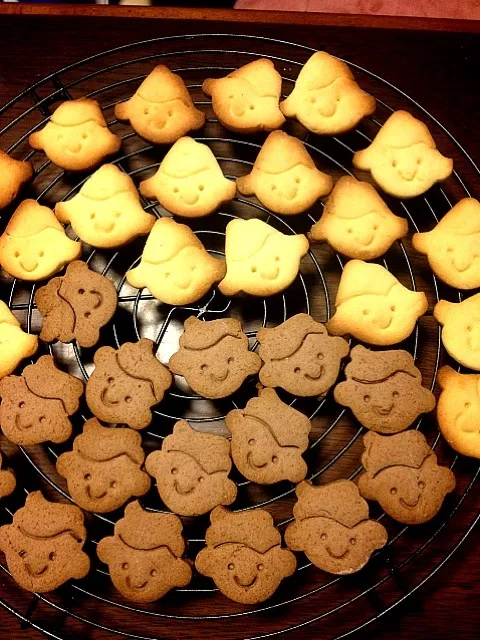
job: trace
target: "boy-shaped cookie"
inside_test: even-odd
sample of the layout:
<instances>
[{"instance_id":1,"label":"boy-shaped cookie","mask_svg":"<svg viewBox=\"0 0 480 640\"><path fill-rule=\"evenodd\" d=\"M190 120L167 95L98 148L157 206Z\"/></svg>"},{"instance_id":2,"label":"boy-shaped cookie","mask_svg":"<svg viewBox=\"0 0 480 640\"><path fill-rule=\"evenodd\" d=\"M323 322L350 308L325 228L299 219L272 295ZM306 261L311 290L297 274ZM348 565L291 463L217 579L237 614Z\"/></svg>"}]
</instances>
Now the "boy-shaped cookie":
<instances>
[{"instance_id":1,"label":"boy-shaped cookie","mask_svg":"<svg viewBox=\"0 0 480 640\"><path fill-rule=\"evenodd\" d=\"M202 574L211 577L221 592L230 599L243 604L253 604L264 601L273 595L283 579L293 574L296 567L295 556L287 549L281 548L281 535L274 525L272 516L266 510L256 509L234 513L222 507L216 507L210 515L211 525L206 532L206 547L201 550L195 560L196 569Z\"/></svg>"},{"instance_id":2,"label":"boy-shaped cookie","mask_svg":"<svg viewBox=\"0 0 480 640\"><path fill-rule=\"evenodd\" d=\"M18 161L12 158L4 151L0 150L0 173L1 177L0 190L0 210L6 207L14 201L24 184L32 178L33 174L33 168L30 162Z\"/></svg>"},{"instance_id":3,"label":"boy-shaped cookie","mask_svg":"<svg viewBox=\"0 0 480 640\"><path fill-rule=\"evenodd\" d=\"M38 345L38 336L24 332L21 328L20 323L4 302L0 299L0 379L12 373L23 359L30 357L37 351Z\"/></svg>"},{"instance_id":4,"label":"boy-shaped cookie","mask_svg":"<svg viewBox=\"0 0 480 640\"><path fill-rule=\"evenodd\" d=\"M363 439L365 449L361 459L365 472L359 476L358 485L360 492L366 499L377 501L386 513L395 520L405 524L420 524L428 521L434 517L441 507L446 495L455 489L455 478L450 468L437 465L437 457L427 443L423 434L415 430L411 430L391 436L383 436L370 431Z\"/></svg>"},{"instance_id":5,"label":"boy-shaped cookie","mask_svg":"<svg viewBox=\"0 0 480 640\"><path fill-rule=\"evenodd\" d=\"M56 467L58 473L66 479L69 492L74 501L84 510L101 513L110 512L121 506L133 496L138 497L143 495L149 490L151 482L149 476L141 469L146 455L141 447L141 435L129 428L102 427L95 417L85 422L83 432L73 440L73 450L61 454L57 460Z\"/></svg>"},{"instance_id":6,"label":"boy-shaped cookie","mask_svg":"<svg viewBox=\"0 0 480 640\"><path fill-rule=\"evenodd\" d=\"M182 558L185 548L185 543L182 536L182 522L178 517L172 514L154 513L143 510L138 500L126 505L124 517L115 523L114 535L100 540L97 547L97 555L109 568L109 574L116 589L128 599L137 602L152 602L162 597L172 588L187 586L192 576L190 565Z\"/></svg>"},{"instance_id":7,"label":"boy-shaped cookie","mask_svg":"<svg viewBox=\"0 0 480 640\"><path fill-rule=\"evenodd\" d=\"M434 317L443 328L441 336L443 345L451 357L464 366L480 372L480 293L479 293L458 303L453 303L441 299L434 307Z\"/></svg>"},{"instance_id":8,"label":"boy-shaped cookie","mask_svg":"<svg viewBox=\"0 0 480 640\"><path fill-rule=\"evenodd\" d=\"M16 478L13 470L8 467L4 453L0 449L0 499L4 498L12 494L16 487Z\"/></svg>"},{"instance_id":9,"label":"boy-shaped cookie","mask_svg":"<svg viewBox=\"0 0 480 640\"><path fill-rule=\"evenodd\" d=\"M232 464L230 456L230 443L225 437L199 432L191 428L187 421L181 420L174 425L173 433L164 439L161 450L154 451L146 459L146 471L156 479L158 492L165 505L174 512L183 516L197 516L208 512L218 505L230 505L235 499L238 487L228 477Z\"/></svg>"},{"instance_id":10,"label":"boy-shaped cookie","mask_svg":"<svg viewBox=\"0 0 480 640\"><path fill-rule=\"evenodd\" d=\"M295 521L286 528L285 539L287 546L295 551L304 551L309 560L317 567L332 574L350 574L360 570L368 561L374 551L385 546L388 538L386 529L377 521L369 519L369 508L367 502L360 496L357 486L349 480L339 480L323 486L315 486L305 480L296 486L297 501L293 509Z\"/></svg>"}]
</instances>

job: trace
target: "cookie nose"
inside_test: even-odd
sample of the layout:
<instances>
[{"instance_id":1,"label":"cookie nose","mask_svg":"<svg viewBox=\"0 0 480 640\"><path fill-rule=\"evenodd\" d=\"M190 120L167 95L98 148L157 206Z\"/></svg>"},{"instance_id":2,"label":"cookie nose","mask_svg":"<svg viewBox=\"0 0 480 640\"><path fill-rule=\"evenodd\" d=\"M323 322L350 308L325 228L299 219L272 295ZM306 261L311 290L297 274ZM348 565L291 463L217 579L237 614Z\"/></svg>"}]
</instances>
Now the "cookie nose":
<instances>
[{"instance_id":1,"label":"cookie nose","mask_svg":"<svg viewBox=\"0 0 480 640\"><path fill-rule=\"evenodd\" d=\"M221 381L225 380L229 373L229 369L227 365L221 362L214 362L209 367L209 372L212 378L217 381Z\"/></svg>"},{"instance_id":2,"label":"cookie nose","mask_svg":"<svg viewBox=\"0 0 480 640\"><path fill-rule=\"evenodd\" d=\"M455 253L453 259L453 266L460 272L464 272L472 265L473 259L469 252L460 250Z\"/></svg>"},{"instance_id":3,"label":"cookie nose","mask_svg":"<svg viewBox=\"0 0 480 640\"><path fill-rule=\"evenodd\" d=\"M104 218L99 220L95 222L95 228L103 232L107 233L113 230L114 226L115 226L115 222L108 218Z\"/></svg>"},{"instance_id":4,"label":"cookie nose","mask_svg":"<svg viewBox=\"0 0 480 640\"><path fill-rule=\"evenodd\" d=\"M32 258L25 255L24 257L23 254L20 263L23 269L28 272L33 272L38 266L38 261Z\"/></svg>"},{"instance_id":5,"label":"cookie nose","mask_svg":"<svg viewBox=\"0 0 480 640\"><path fill-rule=\"evenodd\" d=\"M234 115L238 117L240 117L244 115L246 111L246 105L244 99L240 98L236 96L236 97L233 98L231 106L231 111L232 109Z\"/></svg>"},{"instance_id":6,"label":"cookie nose","mask_svg":"<svg viewBox=\"0 0 480 640\"><path fill-rule=\"evenodd\" d=\"M375 316L375 323L379 328L384 329L388 328L391 323L393 318L393 314L391 310L390 311L390 304L388 308L383 308L378 310ZM387 304L389 304L387 300Z\"/></svg>"},{"instance_id":7,"label":"cookie nose","mask_svg":"<svg viewBox=\"0 0 480 640\"><path fill-rule=\"evenodd\" d=\"M355 235L356 240L363 246L368 246L372 241L374 237L374 233L368 228L360 228L356 230Z\"/></svg>"},{"instance_id":8,"label":"cookie nose","mask_svg":"<svg viewBox=\"0 0 480 640\"><path fill-rule=\"evenodd\" d=\"M184 186L181 195L182 199L186 205L193 205L197 203L199 198L198 191L195 189Z\"/></svg>"},{"instance_id":9,"label":"cookie nose","mask_svg":"<svg viewBox=\"0 0 480 640\"><path fill-rule=\"evenodd\" d=\"M279 271L279 270L275 263L272 262L262 267L262 270L260 274L262 278L266 279L267 280L274 280L278 277Z\"/></svg>"},{"instance_id":10,"label":"cookie nose","mask_svg":"<svg viewBox=\"0 0 480 640\"><path fill-rule=\"evenodd\" d=\"M325 117L330 117L334 115L337 107L337 103L336 99L331 98L324 101L317 108L320 114Z\"/></svg>"}]
</instances>

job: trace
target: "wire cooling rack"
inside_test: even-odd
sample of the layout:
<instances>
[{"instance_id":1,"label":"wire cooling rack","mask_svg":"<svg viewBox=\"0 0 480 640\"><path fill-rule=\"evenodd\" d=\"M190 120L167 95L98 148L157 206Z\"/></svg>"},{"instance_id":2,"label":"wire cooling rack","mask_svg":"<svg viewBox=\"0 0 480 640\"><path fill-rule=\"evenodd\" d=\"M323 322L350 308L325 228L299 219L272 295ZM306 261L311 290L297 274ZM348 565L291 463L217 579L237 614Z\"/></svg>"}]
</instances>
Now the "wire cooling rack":
<instances>
[{"instance_id":1,"label":"wire cooling rack","mask_svg":"<svg viewBox=\"0 0 480 640\"><path fill-rule=\"evenodd\" d=\"M478 462L457 457L444 442L431 415L420 419L415 427L421 429L443 464L449 465L457 476L457 487L433 522L414 528L394 523L373 505L370 512L388 528L389 542L358 575L339 577L327 575L300 557L296 575L285 581L271 600L248 608L226 600L208 579L195 575L191 584L150 605L137 605L123 599L112 587L105 567L95 558L97 540L110 533L123 512L87 515L92 570L85 580L68 584L52 594L32 596L18 589L3 565L0 603L18 618L22 627L30 626L55 639L125 637L133 639L204 638L216 633L223 639L266 638L312 625L309 633L318 634L322 621L335 620L336 638L344 638L372 623L410 596L443 566L478 522ZM74 196L88 176L67 174L28 147L28 135L44 125L53 109L63 100L88 95L99 101L111 130L123 137L122 153L112 160L138 184L154 173L167 150L149 145L113 116L114 105L130 96L155 64L165 64L184 78L197 107L207 112L207 125L194 137L212 148L226 176L232 179L248 173L265 137L232 135L219 124L200 87L205 77L219 77L261 55L270 57L283 78L283 94L288 96L301 67L314 50L297 44L267 38L221 34L200 34L159 38L113 49L70 65L36 83L0 109L0 145L16 158L32 160L36 174L28 194L48 206ZM114 320L102 331L100 344L118 345L147 336L155 340L157 355L164 363L177 348L183 321L190 315L211 319L227 315L240 318L254 348L256 331L263 326L272 326L299 312L308 312L321 322L329 319L344 260L326 246L314 245L303 261L299 278L284 294L265 299L226 299L216 290L191 307L168 307L157 302L147 291L131 289L124 274L138 263L144 243L143 238L117 252L98 251L85 245L83 259L114 282L120 299ZM369 143L392 110L403 107L424 120L447 154L468 164L480 177L478 166L447 128L405 93L374 73L349 61L360 85L378 98L378 111L352 132L341 137L321 138L308 133L299 123L289 121L284 128L302 140L319 168L335 177L352 173L351 154ZM359 472L362 427L328 396L320 400L283 397L311 418L313 426L307 457L310 480L322 483L344 477L355 479ZM421 319L413 335L399 347L411 351L424 377L424 383L434 389L438 368L445 359L440 340L440 330L432 316L433 305L440 297L460 301L463 295L437 282L423 257L415 256L409 239L397 242L380 262L409 287L427 292L430 311ZM153 422L142 434L146 452L159 447L177 419L186 418L199 430L226 434L223 418L230 409L243 406L257 392L253 380L230 398L216 402L199 398L178 380L154 413ZM270 213L255 200L239 196L214 215L187 222L212 254L223 256L225 227L233 217L259 217L286 234L306 232L321 214L321 203L304 215L283 218ZM1 505L0 524L7 522L30 490L41 488L51 499L70 500L63 481L55 472L55 459L72 444L41 445L16 451L14 464L22 488ZM427 230L461 198L472 194L460 174L455 171L447 183L410 202L385 199L394 212L408 219L411 232ZM295 486L286 482L263 488L234 475L240 492L233 509L267 508L282 532L291 518ZM3 276L0 293L28 331L38 332L41 320L34 304L35 286ZM65 369L86 380L91 372L94 350L60 343L40 349L53 354ZM208 517L183 520L191 560L203 545ZM141 501L146 508L161 511L163 507L154 488ZM158 216L170 215L156 202L143 199L144 209ZM75 435L89 414L84 405L75 419ZM26 604L22 611L8 600L13 591ZM274 44L277 56L267 56Z\"/></svg>"}]
</instances>

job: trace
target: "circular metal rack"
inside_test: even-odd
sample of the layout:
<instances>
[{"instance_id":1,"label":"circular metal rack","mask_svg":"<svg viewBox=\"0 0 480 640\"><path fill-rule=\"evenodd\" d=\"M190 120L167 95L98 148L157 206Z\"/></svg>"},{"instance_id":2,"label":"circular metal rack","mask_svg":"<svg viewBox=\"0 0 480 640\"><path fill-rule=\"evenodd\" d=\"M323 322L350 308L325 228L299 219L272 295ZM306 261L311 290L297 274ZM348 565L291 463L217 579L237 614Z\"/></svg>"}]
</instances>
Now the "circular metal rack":
<instances>
[{"instance_id":1,"label":"circular metal rack","mask_svg":"<svg viewBox=\"0 0 480 640\"><path fill-rule=\"evenodd\" d=\"M112 587L104 565L97 560L94 547L100 538L111 533L115 522L123 513L87 515L92 570L86 579L66 585L53 594L30 596L18 589L11 578L4 576L0 603L19 618L22 625L36 628L52 638L113 636L142 639L202 636L202 626L223 638L265 638L334 619L337 639L355 633L400 604L437 572L469 534L479 518L475 487L479 472L478 462L455 456L439 433L433 417L427 415L414 426L422 430L443 464L448 464L457 476L457 487L433 522L416 528L398 525L373 506L370 511L388 528L389 542L358 575L330 577L300 557L296 575L286 580L272 600L247 608L225 599L208 579L195 575L188 588L178 590L153 605L136 605L123 599ZM207 111L207 124L195 137L212 148L226 176L233 179L248 172L266 135L244 137L226 131L217 121L201 89L203 78L222 75L260 56L271 57L283 78L283 94L289 94L299 70L313 50L301 45L261 37L220 34L198 34L187 36L170 36L123 46L75 63L35 83L0 110L0 146L19 159L31 159L36 171L30 194L48 207L75 194L87 177L65 173L28 147L28 135L43 125L60 101L87 95L99 101L111 129L123 137L122 154L111 160L138 183L154 173L166 150L152 147L112 115L114 104L129 97L155 64L164 63L184 78L198 108ZM103 330L100 343L114 345L148 336L156 342L158 357L165 362L176 349L184 320L192 313L207 320L229 314L241 319L254 349L257 328L277 324L296 312L308 312L321 322L329 319L344 260L325 245L314 245L302 263L300 277L285 293L265 300L248 298L226 299L216 290L191 308L162 306L146 290L136 291L125 282L125 272L139 262L144 238L116 252L101 252L85 246L84 257L94 269L114 280L120 300L113 322ZM340 137L320 138L309 133L297 122L286 122L286 130L302 139L319 168L336 177L352 173L352 152L365 147L394 108L406 108L426 122L435 137L453 156L480 173L472 158L443 125L404 92L368 70L349 62L361 86L379 99L376 115L363 121L355 131ZM362 428L329 397L308 400L282 396L310 416L313 426L307 458L310 480L321 483L344 477L354 479L359 472ZM463 295L436 281L423 257L415 256L408 238L395 244L380 262L410 288L426 291L430 307L410 338L401 345L413 354L427 384L434 390L438 368L445 359L440 340L440 332L430 310L440 297L458 301ZM257 391L253 380L227 400L213 402L197 397L178 381L154 413L153 422L142 434L146 451L157 448L179 418L187 418L197 429L226 434L222 419L233 407L242 407ZM210 252L222 256L226 223L234 217L260 217L284 233L305 233L321 214L320 204L304 215L282 218L271 213L252 198L239 197L208 218L187 221ZM55 472L55 460L70 444L11 449L25 492L41 487L51 499L70 500L62 480ZM409 219L410 231L427 230L460 198L471 195L463 179L456 170L444 186L433 187L425 196L406 202L386 199L393 211ZM239 493L234 510L263 506L271 512L282 532L291 518L295 487L288 482L272 487L258 487L236 475ZM38 331L41 320L34 304L35 286L3 277L0 293L28 331ZM59 343L43 348L54 354L64 368L86 380L92 369L93 350ZM184 521L189 556L192 560L202 545L208 517ZM3 525L24 502L22 490L3 503L0 518ZM163 510L155 488L141 501L147 509ZM169 215L157 202L142 200L146 210L157 216ZM76 434L89 414L84 406L74 425ZM8 597L16 588L16 604L23 596L25 609L14 607ZM272 44L280 55L267 56Z\"/></svg>"}]
</instances>

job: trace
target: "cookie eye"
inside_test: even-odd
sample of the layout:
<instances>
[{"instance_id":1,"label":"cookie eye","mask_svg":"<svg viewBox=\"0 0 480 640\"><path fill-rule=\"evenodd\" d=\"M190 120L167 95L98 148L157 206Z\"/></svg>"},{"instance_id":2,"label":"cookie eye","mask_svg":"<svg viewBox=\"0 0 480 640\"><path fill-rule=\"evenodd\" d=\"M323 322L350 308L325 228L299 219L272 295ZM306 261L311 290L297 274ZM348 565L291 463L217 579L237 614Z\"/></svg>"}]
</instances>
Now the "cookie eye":
<instances>
[{"instance_id":1,"label":"cookie eye","mask_svg":"<svg viewBox=\"0 0 480 640\"><path fill-rule=\"evenodd\" d=\"M112 488L116 488L117 486L117 482L114 480L110 482L110 487Z\"/></svg>"},{"instance_id":2,"label":"cookie eye","mask_svg":"<svg viewBox=\"0 0 480 640\"><path fill-rule=\"evenodd\" d=\"M173 190L174 193L178 193L179 191L179 190L176 186Z\"/></svg>"},{"instance_id":3,"label":"cookie eye","mask_svg":"<svg viewBox=\"0 0 480 640\"><path fill-rule=\"evenodd\" d=\"M173 475L177 475L178 473L178 468L175 468L175 467L171 469L171 474Z\"/></svg>"},{"instance_id":4,"label":"cookie eye","mask_svg":"<svg viewBox=\"0 0 480 640\"><path fill-rule=\"evenodd\" d=\"M318 353L317 355L317 359L322 360L323 360L324 356L323 353Z\"/></svg>"},{"instance_id":5,"label":"cookie eye","mask_svg":"<svg viewBox=\"0 0 480 640\"><path fill-rule=\"evenodd\" d=\"M395 312L396 308L395 304L394 306L393 304L390 308L391 311L394 312Z\"/></svg>"},{"instance_id":6,"label":"cookie eye","mask_svg":"<svg viewBox=\"0 0 480 640\"><path fill-rule=\"evenodd\" d=\"M25 550L22 550L17 554L22 558L26 557L27 553Z\"/></svg>"},{"instance_id":7,"label":"cookie eye","mask_svg":"<svg viewBox=\"0 0 480 640\"><path fill-rule=\"evenodd\" d=\"M271 459L272 463L277 463L278 461L278 457L274 455Z\"/></svg>"},{"instance_id":8,"label":"cookie eye","mask_svg":"<svg viewBox=\"0 0 480 640\"><path fill-rule=\"evenodd\" d=\"M49 560L52 561L54 560L56 556L55 552L51 552L49 555Z\"/></svg>"},{"instance_id":9,"label":"cookie eye","mask_svg":"<svg viewBox=\"0 0 480 640\"><path fill-rule=\"evenodd\" d=\"M234 570L234 565L233 563L229 563L228 565L228 569L231 571Z\"/></svg>"},{"instance_id":10,"label":"cookie eye","mask_svg":"<svg viewBox=\"0 0 480 640\"><path fill-rule=\"evenodd\" d=\"M397 493L397 488L393 487L390 490L390 494L392 495L396 495Z\"/></svg>"},{"instance_id":11,"label":"cookie eye","mask_svg":"<svg viewBox=\"0 0 480 640\"><path fill-rule=\"evenodd\" d=\"M168 112L168 117L172 117L173 116L173 112L174 111L170 110Z\"/></svg>"},{"instance_id":12,"label":"cookie eye","mask_svg":"<svg viewBox=\"0 0 480 640\"><path fill-rule=\"evenodd\" d=\"M150 572L150 574L153 578L154 577L157 575L157 571L154 569L153 568Z\"/></svg>"},{"instance_id":13,"label":"cookie eye","mask_svg":"<svg viewBox=\"0 0 480 640\"><path fill-rule=\"evenodd\" d=\"M88 311L84 313L84 317L88 319L90 317L91 313Z\"/></svg>"},{"instance_id":14,"label":"cookie eye","mask_svg":"<svg viewBox=\"0 0 480 640\"><path fill-rule=\"evenodd\" d=\"M201 476L198 478L198 482L200 483L204 482L204 478L205 477Z\"/></svg>"},{"instance_id":15,"label":"cookie eye","mask_svg":"<svg viewBox=\"0 0 480 640\"><path fill-rule=\"evenodd\" d=\"M396 159L393 159L392 161L392 165L395 169L397 167L397 163L398 164Z\"/></svg>"},{"instance_id":16,"label":"cookie eye","mask_svg":"<svg viewBox=\"0 0 480 640\"><path fill-rule=\"evenodd\" d=\"M79 294L82 295L86 292L85 291L83 288L80 288L78 291Z\"/></svg>"},{"instance_id":17,"label":"cookie eye","mask_svg":"<svg viewBox=\"0 0 480 640\"><path fill-rule=\"evenodd\" d=\"M18 406L20 407L18 408L23 408L25 406L25 402L23 401L21 401Z\"/></svg>"},{"instance_id":18,"label":"cookie eye","mask_svg":"<svg viewBox=\"0 0 480 640\"><path fill-rule=\"evenodd\" d=\"M351 228L349 228L347 232L349 233L347 234L351 234L353 233L353 229Z\"/></svg>"},{"instance_id":19,"label":"cookie eye","mask_svg":"<svg viewBox=\"0 0 480 640\"><path fill-rule=\"evenodd\" d=\"M423 490L425 487L425 482L421 481L418 482L418 487Z\"/></svg>"},{"instance_id":20,"label":"cookie eye","mask_svg":"<svg viewBox=\"0 0 480 640\"><path fill-rule=\"evenodd\" d=\"M275 262L280 262L280 257L278 256L275 257Z\"/></svg>"},{"instance_id":21,"label":"cookie eye","mask_svg":"<svg viewBox=\"0 0 480 640\"><path fill-rule=\"evenodd\" d=\"M400 392L394 391L392 395L393 398L398 398L400 394L398 393Z\"/></svg>"},{"instance_id":22,"label":"cookie eye","mask_svg":"<svg viewBox=\"0 0 480 640\"><path fill-rule=\"evenodd\" d=\"M112 377L108 377L107 381L110 385L111 384L114 382L114 378Z\"/></svg>"},{"instance_id":23,"label":"cookie eye","mask_svg":"<svg viewBox=\"0 0 480 640\"><path fill-rule=\"evenodd\" d=\"M299 367L295 367L294 369L294 373L298 374L299 372L300 374L301 369Z\"/></svg>"},{"instance_id":24,"label":"cookie eye","mask_svg":"<svg viewBox=\"0 0 480 640\"><path fill-rule=\"evenodd\" d=\"M369 395L365 395L363 399L365 403L369 403L371 398L370 397Z\"/></svg>"},{"instance_id":25,"label":"cookie eye","mask_svg":"<svg viewBox=\"0 0 480 640\"><path fill-rule=\"evenodd\" d=\"M87 133L83 133L81 137L83 138L81 139L85 139L83 140L87 139L88 135Z\"/></svg>"},{"instance_id":26,"label":"cookie eye","mask_svg":"<svg viewBox=\"0 0 480 640\"><path fill-rule=\"evenodd\" d=\"M92 220L94 219L96 214L93 212L90 214L90 219Z\"/></svg>"},{"instance_id":27,"label":"cookie eye","mask_svg":"<svg viewBox=\"0 0 480 640\"><path fill-rule=\"evenodd\" d=\"M296 184L300 184L301 181L300 178L296 178L295 181Z\"/></svg>"},{"instance_id":28,"label":"cookie eye","mask_svg":"<svg viewBox=\"0 0 480 640\"><path fill-rule=\"evenodd\" d=\"M373 226L373 228L376 232L378 229L379 228L377 224Z\"/></svg>"},{"instance_id":29,"label":"cookie eye","mask_svg":"<svg viewBox=\"0 0 480 640\"><path fill-rule=\"evenodd\" d=\"M274 183L271 188L272 191L275 191L277 187L276 186Z\"/></svg>"},{"instance_id":30,"label":"cookie eye","mask_svg":"<svg viewBox=\"0 0 480 640\"><path fill-rule=\"evenodd\" d=\"M447 253L453 253L453 248L449 247L447 250Z\"/></svg>"},{"instance_id":31,"label":"cookie eye","mask_svg":"<svg viewBox=\"0 0 480 640\"><path fill-rule=\"evenodd\" d=\"M129 564L126 562L125 561L122 565L122 569L127 570L129 568Z\"/></svg>"},{"instance_id":32,"label":"cookie eye","mask_svg":"<svg viewBox=\"0 0 480 640\"><path fill-rule=\"evenodd\" d=\"M257 570L260 571L262 571L264 569L264 565L260 563L257 566Z\"/></svg>"},{"instance_id":33,"label":"cookie eye","mask_svg":"<svg viewBox=\"0 0 480 640\"><path fill-rule=\"evenodd\" d=\"M132 399L130 396L126 396L125 398L125 402L127 403L131 403Z\"/></svg>"},{"instance_id":34,"label":"cookie eye","mask_svg":"<svg viewBox=\"0 0 480 640\"><path fill-rule=\"evenodd\" d=\"M322 540L326 540L327 539L327 535L326 533L322 533L320 537L321 537Z\"/></svg>"},{"instance_id":35,"label":"cookie eye","mask_svg":"<svg viewBox=\"0 0 480 640\"><path fill-rule=\"evenodd\" d=\"M465 402L464 406L466 409L470 408L471 404L471 402L467 402L469 401Z\"/></svg>"},{"instance_id":36,"label":"cookie eye","mask_svg":"<svg viewBox=\"0 0 480 640\"><path fill-rule=\"evenodd\" d=\"M254 110L255 109L255 105L250 105L249 108L250 110Z\"/></svg>"},{"instance_id":37,"label":"cookie eye","mask_svg":"<svg viewBox=\"0 0 480 640\"><path fill-rule=\"evenodd\" d=\"M248 444L251 446L255 445L255 439L252 438L248 440Z\"/></svg>"},{"instance_id":38,"label":"cookie eye","mask_svg":"<svg viewBox=\"0 0 480 640\"><path fill-rule=\"evenodd\" d=\"M232 357L228 358L227 362L228 364L232 364L234 363L234 359L235 358Z\"/></svg>"},{"instance_id":39,"label":"cookie eye","mask_svg":"<svg viewBox=\"0 0 480 640\"><path fill-rule=\"evenodd\" d=\"M149 110L150 109L146 108L144 110L144 115L148 115L149 114Z\"/></svg>"},{"instance_id":40,"label":"cookie eye","mask_svg":"<svg viewBox=\"0 0 480 640\"><path fill-rule=\"evenodd\" d=\"M204 191L204 185L202 184L200 184L198 188L198 189L200 192Z\"/></svg>"},{"instance_id":41,"label":"cookie eye","mask_svg":"<svg viewBox=\"0 0 480 640\"><path fill-rule=\"evenodd\" d=\"M350 540L350 544L353 545L357 544L356 543L356 539L355 538L351 538Z\"/></svg>"},{"instance_id":42,"label":"cookie eye","mask_svg":"<svg viewBox=\"0 0 480 640\"><path fill-rule=\"evenodd\" d=\"M114 213L114 215L117 219L118 218L121 216L121 212L118 211Z\"/></svg>"},{"instance_id":43,"label":"cookie eye","mask_svg":"<svg viewBox=\"0 0 480 640\"><path fill-rule=\"evenodd\" d=\"M368 309L364 309L363 311L363 315L365 316L369 315L369 311Z\"/></svg>"},{"instance_id":44,"label":"cookie eye","mask_svg":"<svg viewBox=\"0 0 480 640\"><path fill-rule=\"evenodd\" d=\"M44 251L39 251L38 255L39 257L43 257L44 255Z\"/></svg>"},{"instance_id":45,"label":"cookie eye","mask_svg":"<svg viewBox=\"0 0 480 640\"><path fill-rule=\"evenodd\" d=\"M20 255L18 251L16 251L15 250L14 255L17 259L19 256Z\"/></svg>"},{"instance_id":46,"label":"cookie eye","mask_svg":"<svg viewBox=\"0 0 480 640\"><path fill-rule=\"evenodd\" d=\"M208 367L208 365L206 364L202 364L200 367L201 371L206 371Z\"/></svg>"},{"instance_id":47,"label":"cookie eye","mask_svg":"<svg viewBox=\"0 0 480 640\"><path fill-rule=\"evenodd\" d=\"M257 267L256 266L252 266L251 268L251 272L254 273L256 273L257 269Z\"/></svg>"},{"instance_id":48,"label":"cookie eye","mask_svg":"<svg viewBox=\"0 0 480 640\"><path fill-rule=\"evenodd\" d=\"M416 161L417 165L420 165L422 163L422 159L420 156Z\"/></svg>"},{"instance_id":49,"label":"cookie eye","mask_svg":"<svg viewBox=\"0 0 480 640\"><path fill-rule=\"evenodd\" d=\"M84 480L89 481L91 479L91 475L90 473L86 473L84 476Z\"/></svg>"},{"instance_id":50,"label":"cookie eye","mask_svg":"<svg viewBox=\"0 0 480 640\"><path fill-rule=\"evenodd\" d=\"M39 420L40 424L44 424L46 421L46 417L44 416L40 416Z\"/></svg>"}]
</instances>

